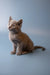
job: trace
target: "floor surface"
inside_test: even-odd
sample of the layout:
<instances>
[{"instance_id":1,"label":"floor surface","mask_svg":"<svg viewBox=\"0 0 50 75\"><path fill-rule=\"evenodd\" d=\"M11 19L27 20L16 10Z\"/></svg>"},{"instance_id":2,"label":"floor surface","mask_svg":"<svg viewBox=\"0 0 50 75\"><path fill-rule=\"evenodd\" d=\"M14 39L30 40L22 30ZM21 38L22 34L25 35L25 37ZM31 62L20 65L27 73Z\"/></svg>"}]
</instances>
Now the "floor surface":
<instances>
[{"instance_id":1,"label":"floor surface","mask_svg":"<svg viewBox=\"0 0 50 75\"><path fill-rule=\"evenodd\" d=\"M11 43L8 38L8 35L1 35L0 40L0 75L50 75L50 41L49 37L37 36L31 36L31 38L34 42L36 46L36 44L39 45L43 46L47 49L45 51L41 51L41 49L36 50L34 53L27 54L19 56L15 55L11 55L10 52L11 52L13 48Z\"/></svg>"}]
</instances>

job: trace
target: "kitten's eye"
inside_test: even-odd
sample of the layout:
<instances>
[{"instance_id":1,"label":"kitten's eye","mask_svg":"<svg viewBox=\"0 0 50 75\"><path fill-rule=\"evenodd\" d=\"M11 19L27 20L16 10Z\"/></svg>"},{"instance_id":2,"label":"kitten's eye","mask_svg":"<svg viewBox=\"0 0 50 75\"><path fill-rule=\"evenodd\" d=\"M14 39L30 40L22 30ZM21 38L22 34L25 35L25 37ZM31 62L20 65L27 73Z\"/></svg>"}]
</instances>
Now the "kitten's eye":
<instances>
[{"instance_id":1,"label":"kitten's eye","mask_svg":"<svg viewBox=\"0 0 50 75\"><path fill-rule=\"evenodd\" d=\"M20 23L17 24L20 26Z\"/></svg>"},{"instance_id":2,"label":"kitten's eye","mask_svg":"<svg viewBox=\"0 0 50 75\"><path fill-rule=\"evenodd\" d=\"M11 24L14 26L15 26L15 24Z\"/></svg>"}]
</instances>

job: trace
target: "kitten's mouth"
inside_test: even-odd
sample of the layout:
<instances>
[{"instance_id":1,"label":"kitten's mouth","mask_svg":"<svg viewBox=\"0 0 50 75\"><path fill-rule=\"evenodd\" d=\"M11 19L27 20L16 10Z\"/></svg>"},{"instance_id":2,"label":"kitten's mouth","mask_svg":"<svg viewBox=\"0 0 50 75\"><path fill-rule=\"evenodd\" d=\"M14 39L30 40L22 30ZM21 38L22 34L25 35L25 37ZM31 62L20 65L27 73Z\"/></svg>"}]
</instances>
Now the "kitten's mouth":
<instances>
[{"instance_id":1,"label":"kitten's mouth","mask_svg":"<svg viewBox=\"0 0 50 75\"><path fill-rule=\"evenodd\" d=\"M8 30L14 33L18 33L19 31L15 29L11 29L11 28Z\"/></svg>"},{"instance_id":2,"label":"kitten's mouth","mask_svg":"<svg viewBox=\"0 0 50 75\"><path fill-rule=\"evenodd\" d=\"M15 28L9 28L9 31L15 31Z\"/></svg>"}]
</instances>

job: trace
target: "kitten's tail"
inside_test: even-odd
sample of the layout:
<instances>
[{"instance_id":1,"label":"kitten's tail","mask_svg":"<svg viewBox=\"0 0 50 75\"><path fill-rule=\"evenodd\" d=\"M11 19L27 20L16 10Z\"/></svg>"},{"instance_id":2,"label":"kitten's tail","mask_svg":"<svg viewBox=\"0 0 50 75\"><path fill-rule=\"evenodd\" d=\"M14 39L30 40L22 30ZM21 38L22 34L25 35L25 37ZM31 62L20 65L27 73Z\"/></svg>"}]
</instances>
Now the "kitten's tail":
<instances>
[{"instance_id":1,"label":"kitten's tail","mask_svg":"<svg viewBox=\"0 0 50 75\"><path fill-rule=\"evenodd\" d=\"M41 46L34 46L34 48L35 50L39 48L43 49L41 50L44 51L45 51L45 48Z\"/></svg>"}]
</instances>

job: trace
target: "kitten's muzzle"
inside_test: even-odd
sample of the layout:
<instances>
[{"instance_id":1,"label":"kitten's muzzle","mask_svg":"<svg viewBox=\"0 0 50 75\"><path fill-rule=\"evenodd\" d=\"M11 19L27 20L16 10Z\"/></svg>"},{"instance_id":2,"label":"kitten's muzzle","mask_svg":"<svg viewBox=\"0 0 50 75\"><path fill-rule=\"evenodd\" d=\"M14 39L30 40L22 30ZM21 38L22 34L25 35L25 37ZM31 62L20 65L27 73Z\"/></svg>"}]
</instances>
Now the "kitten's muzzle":
<instances>
[{"instance_id":1,"label":"kitten's muzzle","mask_svg":"<svg viewBox=\"0 0 50 75\"><path fill-rule=\"evenodd\" d=\"M12 27L10 26L7 28L10 29Z\"/></svg>"},{"instance_id":2,"label":"kitten's muzzle","mask_svg":"<svg viewBox=\"0 0 50 75\"><path fill-rule=\"evenodd\" d=\"M12 30L11 26L7 28L10 30L11 31Z\"/></svg>"},{"instance_id":3,"label":"kitten's muzzle","mask_svg":"<svg viewBox=\"0 0 50 75\"><path fill-rule=\"evenodd\" d=\"M8 28L10 31L15 29L14 27L13 29L10 25Z\"/></svg>"}]
</instances>

